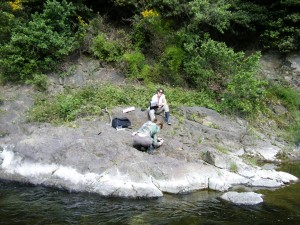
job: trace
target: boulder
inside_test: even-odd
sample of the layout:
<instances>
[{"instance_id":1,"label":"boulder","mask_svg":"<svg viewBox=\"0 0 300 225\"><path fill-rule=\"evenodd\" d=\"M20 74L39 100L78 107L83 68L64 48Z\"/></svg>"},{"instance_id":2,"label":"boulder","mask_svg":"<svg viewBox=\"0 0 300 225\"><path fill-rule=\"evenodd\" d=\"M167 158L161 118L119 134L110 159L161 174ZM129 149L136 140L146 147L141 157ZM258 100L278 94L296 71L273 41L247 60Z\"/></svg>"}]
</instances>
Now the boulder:
<instances>
[{"instance_id":1,"label":"boulder","mask_svg":"<svg viewBox=\"0 0 300 225\"><path fill-rule=\"evenodd\" d=\"M259 204L263 202L263 195L252 192L240 192L242 193L234 192L226 192L220 197L224 200L228 201L237 205L255 205Z\"/></svg>"}]
</instances>

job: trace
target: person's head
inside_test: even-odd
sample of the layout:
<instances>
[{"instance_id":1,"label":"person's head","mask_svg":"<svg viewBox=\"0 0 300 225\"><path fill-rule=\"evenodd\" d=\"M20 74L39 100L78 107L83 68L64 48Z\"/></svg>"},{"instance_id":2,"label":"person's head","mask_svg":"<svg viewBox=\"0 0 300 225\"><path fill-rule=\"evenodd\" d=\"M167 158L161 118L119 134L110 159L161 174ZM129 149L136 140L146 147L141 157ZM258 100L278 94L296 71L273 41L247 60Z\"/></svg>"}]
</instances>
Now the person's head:
<instances>
[{"instance_id":1,"label":"person's head","mask_svg":"<svg viewBox=\"0 0 300 225\"><path fill-rule=\"evenodd\" d=\"M153 122L161 129L163 128L163 122L159 120L158 120L155 118Z\"/></svg>"},{"instance_id":2,"label":"person's head","mask_svg":"<svg viewBox=\"0 0 300 225\"><path fill-rule=\"evenodd\" d=\"M164 90L162 88L158 88L157 91L157 95L158 95L162 96L160 95L164 94Z\"/></svg>"}]
</instances>

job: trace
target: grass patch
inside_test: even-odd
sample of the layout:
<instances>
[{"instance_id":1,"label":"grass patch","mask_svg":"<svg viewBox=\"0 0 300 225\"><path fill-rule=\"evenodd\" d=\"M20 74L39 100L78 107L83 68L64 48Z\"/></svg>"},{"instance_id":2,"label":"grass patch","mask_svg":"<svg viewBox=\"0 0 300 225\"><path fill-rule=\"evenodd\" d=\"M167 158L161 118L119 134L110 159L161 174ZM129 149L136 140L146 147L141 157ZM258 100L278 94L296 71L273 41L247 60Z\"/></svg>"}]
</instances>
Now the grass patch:
<instances>
[{"instance_id":1,"label":"grass patch","mask_svg":"<svg viewBox=\"0 0 300 225\"><path fill-rule=\"evenodd\" d=\"M203 121L204 117L203 117L197 113L193 113L189 115L188 118L189 120L200 123L201 124L203 124Z\"/></svg>"},{"instance_id":2,"label":"grass patch","mask_svg":"<svg viewBox=\"0 0 300 225\"><path fill-rule=\"evenodd\" d=\"M222 146L218 145L215 146L216 150L218 150L220 153L227 154L229 153L229 150Z\"/></svg>"},{"instance_id":3,"label":"grass patch","mask_svg":"<svg viewBox=\"0 0 300 225\"><path fill-rule=\"evenodd\" d=\"M299 145L300 143L300 93L290 87L277 85L272 85L268 90L267 96L270 102L274 105L283 105L287 110L287 112L281 115L277 115L277 114L273 112L269 112L269 119L272 119L276 124L278 129L282 130L283 135L282 137L287 141L294 144Z\"/></svg>"},{"instance_id":4,"label":"grass patch","mask_svg":"<svg viewBox=\"0 0 300 225\"><path fill-rule=\"evenodd\" d=\"M258 165L258 161L255 157L245 156L244 158L243 156L243 161L247 164L251 166L257 166Z\"/></svg>"},{"instance_id":5,"label":"grass patch","mask_svg":"<svg viewBox=\"0 0 300 225\"><path fill-rule=\"evenodd\" d=\"M270 99L274 99L279 101L282 104L290 111L296 109L296 110L300 108L300 94L294 89L290 87L281 86L277 85L274 85L270 87L268 91L268 96Z\"/></svg>"},{"instance_id":6,"label":"grass patch","mask_svg":"<svg viewBox=\"0 0 300 225\"><path fill-rule=\"evenodd\" d=\"M213 123L211 123L210 125L209 123L209 128L218 129L219 129L219 126L217 124Z\"/></svg>"},{"instance_id":7,"label":"grass patch","mask_svg":"<svg viewBox=\"0 0 300 225\"><path fill-rule=\"evenodd\" d=\"M143 108L147 108L150 100L152 96L156 91L157 86L152 85L144 86L133 86L129 84L119 85L119 86L108 84L97 86L98 87L92 86L74 90L72 89L67 89L62 93L51 96L40 94L36 96L34 105L28 112L27 117L29 121L56 123L62 123L75 120L76 118L102 114L103 109L108 108L112 108L118 106L133 106ZM176 114L176 110L177 106L190 106L203 105L206 101L206 107L216 105L213 100L203 93L202 92L190 91L179 88L165 87L167 99L173 113Z\"/></svg>"},{"instance_id":8,"label":"grass patch","mask_svg":"<svg viewBox=\"0 0 300 225\"><path fill-rule=\"evenodd\" d=\"M230 165L230 171L236 173L238 172L238 167L236 163L232 162Z\"/></svg>"},{"instance_id":9,"label":"grass patch","mask_svg":"<svg viewBox=\"0 0 300 225\"><path fill-rule=\"evenodd\" d=\"M204 140L203 136L202 138L201 136L198 140L198 144L202 144Z\"/></svg>"}]
</instances>

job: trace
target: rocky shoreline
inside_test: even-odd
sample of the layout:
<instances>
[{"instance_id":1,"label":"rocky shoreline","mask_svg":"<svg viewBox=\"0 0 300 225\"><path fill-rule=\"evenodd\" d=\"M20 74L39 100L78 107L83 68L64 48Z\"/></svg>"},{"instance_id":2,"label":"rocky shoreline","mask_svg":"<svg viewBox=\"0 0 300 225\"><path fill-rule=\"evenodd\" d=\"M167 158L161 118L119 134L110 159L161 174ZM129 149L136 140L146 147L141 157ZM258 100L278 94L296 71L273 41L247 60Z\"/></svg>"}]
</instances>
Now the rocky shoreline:
<instances>
[{"instance_id":1,"label":"rocky shoreline","mask_svg":"<svg viewBox=\"0 0 300 225\"><path fill-rule=\"evenodd\" d=\"M247 122L238 118L230 118L209 109L201 107L187 107L179 109L181 116L180 120L173 117L172 126L167 126L162 130L161 135L165 140L164 145L156 151L154 155L139 151L132 147L132 132L139 128L147 119L146 112L137 108L133 111L123 114L122 107L111 109L113 116L126 116L132 121L132 129L118 131L109 125L109 121L104 117L82 118L74 122L73 127L67 126L54 126L50 124L27 123L25 119L25 111L32 106L34 93L31 87L21 86L2 86L1 93L3 99L0 109L0 179L23 182L60 188L72 191L80 191L97 193L104 196L109 196L135 198L143 198L162 197L164 193L179 194L206 189L224 192L232 190L238 185L250 187L268 188L281 187L292 182L296 182L298 178L288 173L277 171L275 164L280 162L278 156L289 144L272 135L249 130ZM116 79L117 73L97 69L97 76L104 76L108 79ZM267 168L253 163L250 159L255 159L271 163L273 166ZM291 149L288 153L290 158L299 159L299 150ZM59 86L61 81L53 79L53 83ZM73 77L76 83L77 72Z\"/></svg>"}]
</instances>

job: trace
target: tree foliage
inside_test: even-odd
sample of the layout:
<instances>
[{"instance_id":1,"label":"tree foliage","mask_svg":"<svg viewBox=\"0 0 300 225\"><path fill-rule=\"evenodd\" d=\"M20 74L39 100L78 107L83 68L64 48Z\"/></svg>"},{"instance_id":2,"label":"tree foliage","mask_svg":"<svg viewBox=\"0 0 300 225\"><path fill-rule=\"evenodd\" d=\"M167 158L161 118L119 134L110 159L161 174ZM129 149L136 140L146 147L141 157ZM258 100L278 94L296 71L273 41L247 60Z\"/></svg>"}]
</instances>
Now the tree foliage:
<instances>
[{"instance_id":1,"label":"tree foliage","mask_svg":"<svg viewBox=\"0 0 300 225\"><path fill-rule=\"evenodd\" d=\"M35 74L40 74L49 71L54 68L58 60L67 55L73 50L76 42L72 27L72 22L69 18L74 15L75 11L73 4L68 3L64 0L60 3L55 0L48 0L45 5L42 13L36 13L32 14L31 18L27 23L18 22L12 30L9 42L3 44L0 48L1 55L0 59L0 63L2 74L6 80L24 80L24 81L32 79Z\"/></svg>"},{"instance_id":2,"label":"tree foliage","mask_svg":"<svg viewBox=\"0 0 300 225\"><path fill-rule=\"evenodd\" d=\"M186 27L196 33L207 32L216 37L225 41L239 43L245 41L249 42L254 41L262 48L279 50L283 52L287 52L299 50L299 33L300 3L296 0L279 0L271 1L223 0L218 1L210 0L158 0L148 1L132 0L128 1L120 0L111 0L116 6L123 6L123 10L131 11L131 14L137 14L147 9L155 9L161 14L163 18L171 19L175 21L177 26Z\"/></svg>"},{"instance_id":3,"label":"tree foliage","mask_svg":"<svg viewBox=\"0 0 300 225\"><path fill-rule=\"evenodd\" d=\"M295 0L284 0L282 1L275 1L269 8L269 17L265 24L266 28L262 34L262 41L265 48L277 49L283 52L288 52L295 51L299 50L300 36L300 2Z\"/></svg>"}]
</instances>

